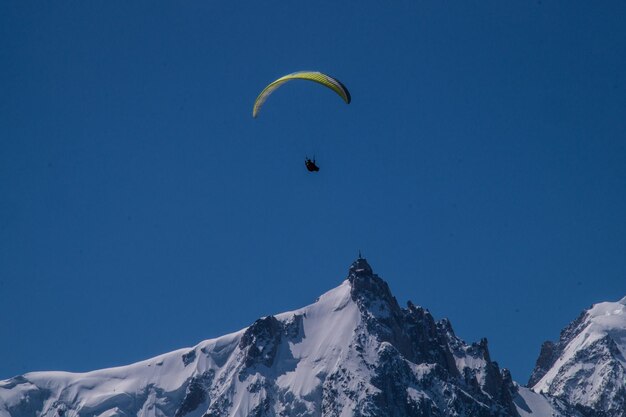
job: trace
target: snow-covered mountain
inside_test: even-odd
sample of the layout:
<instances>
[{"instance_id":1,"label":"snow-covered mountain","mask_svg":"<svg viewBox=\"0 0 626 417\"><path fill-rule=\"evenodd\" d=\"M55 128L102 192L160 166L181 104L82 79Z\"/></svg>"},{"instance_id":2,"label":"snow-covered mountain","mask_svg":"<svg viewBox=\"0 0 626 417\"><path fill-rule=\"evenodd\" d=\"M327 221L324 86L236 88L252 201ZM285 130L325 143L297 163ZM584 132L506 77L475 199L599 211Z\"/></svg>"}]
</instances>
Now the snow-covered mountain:
<instances>
[{"instance_id":1,"label":"snow-covered mountain","mask_svg":"<svg viewBox=\"0 0 626 417\"><path fill-rule=\"evenodd\" d=\"M586 310L561 332L559 341L555 343L548 341L544 343L528 385L536 392L542 392L565 401L574 406L586 416L626 417L626 361L624 357L626 350L626 297L619 301L599 303Z\"/></svg>"},{"instance_id":2,"label":"snow-covered mountain","mask_svg":"<svg viewBox=\"0 0 626 417\"><path fill-rule=\"evenodd\" d=\"M512 416L531 417L578 416L565 402L547 397L515 384L507 371L491 360L486 339L468 345L455 335L448 319L436 321L428 311L409 302L407 308L401 308L383 280L375 275L365 259L359 258L350 267L347 279L338 287L322 295L315 303L298 310L259 319L246 329L131 365L79 374L63 372L35 372L0 382L0 417L61 417L122 416L215 417L316 416L331 417L368 416L393 417L414 416L499 417Z\"/></svg>"}]
</instances>

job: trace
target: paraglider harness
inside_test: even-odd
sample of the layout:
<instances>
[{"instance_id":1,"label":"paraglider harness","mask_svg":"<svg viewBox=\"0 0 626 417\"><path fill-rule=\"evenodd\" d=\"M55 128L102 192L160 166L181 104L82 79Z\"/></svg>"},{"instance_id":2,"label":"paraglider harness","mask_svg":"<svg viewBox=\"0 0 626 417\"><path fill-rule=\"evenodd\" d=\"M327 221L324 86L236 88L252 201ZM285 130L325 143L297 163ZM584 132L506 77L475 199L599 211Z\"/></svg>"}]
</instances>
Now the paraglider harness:
<instances>
[{"instance_id":1,"label":"paraglider harness","mask_svg":"<svg viewBox=\"0 0 626 417\"><path fill-rule=\"evenodd\" d=\"M317 166L315 162L315 158L312 160L307 157L305 159L305 165L308 171L311 172L317 172L319 171L319 167Z\"/></svg>"}]
</instances>

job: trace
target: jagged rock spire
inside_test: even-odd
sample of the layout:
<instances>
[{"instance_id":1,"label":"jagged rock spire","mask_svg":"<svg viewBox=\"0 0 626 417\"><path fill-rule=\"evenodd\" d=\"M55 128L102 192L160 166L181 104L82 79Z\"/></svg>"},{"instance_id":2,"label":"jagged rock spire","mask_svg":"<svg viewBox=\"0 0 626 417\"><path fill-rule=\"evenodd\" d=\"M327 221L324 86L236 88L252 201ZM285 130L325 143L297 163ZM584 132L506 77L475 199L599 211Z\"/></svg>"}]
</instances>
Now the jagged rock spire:
<instances>
[{"instance_id":1,"label":"jagged rock spire","mask_svg":"<svg viewBox=\"0 0 626 417\"><path fill-rule=\"evenodd\" d=\"M359 250L359 257L354 261L350 267L349 272L350 276L354 275L359 276L369 276L373 275L373 271L366 259L361 256L361 252Z\"/></svg>"}]
</instances>

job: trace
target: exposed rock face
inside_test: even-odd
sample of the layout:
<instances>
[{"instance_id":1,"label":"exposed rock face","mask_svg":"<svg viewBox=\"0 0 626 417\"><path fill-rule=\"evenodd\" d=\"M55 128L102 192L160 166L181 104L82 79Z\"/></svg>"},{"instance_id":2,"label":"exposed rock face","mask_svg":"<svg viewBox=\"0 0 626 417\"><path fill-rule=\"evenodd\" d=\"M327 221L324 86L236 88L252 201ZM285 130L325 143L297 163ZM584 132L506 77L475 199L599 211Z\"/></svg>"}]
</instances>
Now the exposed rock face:
<instances>
[{"instance_id":1,"label":"exposed rock face","mask_svg":"<svg viewBox=\"0 0 626 417\"><path fill-rule=\"evenodd\" d=\"M559 342L555 344L553 341L546 341L542 344L539 357L538 358L534 369L529 379L528 386L531 387L535 385L552 367L562 353L564 348L584 329L587 315L587 311L583 311L576 320L573 321L561 331Z\"/></svg>"},{"instance_id":2,"label":"exposed rock face","mask_svg":"<svg viewBox=\"0 0 626 417\"><path fill-rule=\"evenodd\" d=\"M616 303L599 303L586 310L574 321L563 330L557 343L544 342L534 371L528 384L537 392L543 392L572 406L584 416L593 417L626 417L626 361L623 356L626 349L626 298Z\"/></svg>"},{"instance_id":3,"label":"exposed rock face","mask_svg":"<svg viewBox=\"0 0 626 417\"><path fill-rule=\"evenodd\" d=\"M528 386L534 386L550 369L558 358L558 352L555 345L553 341L546 341L541 345L540 353L538 358L534 369L530 377L528 382Z\"/></svg>"},{"instance_id":4,"label":"exposed rock face","mask_svg":"<svg viewBox=\"0 0 626 417\"><path fill-rule=\"evenodd\" d=\"M199 375L194 376L187 386L185 391L185 395L180 405L176 411L174 417L182 417L194 411L208 400L208 389L210 388L215 372L211 370Z\"/></svg>"},{"instance_id":5,"label":"exposed rock face","mask_svg":"<svg viewBox=\"0 0 626 417\"><path fill-rule=\"evenodd\" d=\"M239 346L241 350L246 352L244 363L246 368L261 364L267 367L271 367L275 358L276 352L281 340L281 336L283 329L282 323L277 320L274 316L269 316L258 320L246 330L240 341Z\"/></svg>"},{"instance_id":6,"label":"exposed rock face","mask_svg":"<svg viewBox=\"0 0 626 417\"><path fill-rule=\"evenodd\" d=\"M361 311L366 331L362 337L374 336L379 343L378 362L374 365L375 373L370 383L381 391L374 396L371 408L375 415L384 416L441 415L516 416L517 412L512 400L513 384L508 371L499 369L497 363L491 361L485 338L480 343L468 346L456 337L448 320L436 322L428 310L408 303L407 309L402 309L392 295L386 282L375 275L365 259L360 258L351 266L348 279L351 285L351 296ZM409 395L413 391L427 394L414 397ZM447 399L434 402L433 398ZM415 367L422 368L415 373Z\"/></svg>"}]
</instances>

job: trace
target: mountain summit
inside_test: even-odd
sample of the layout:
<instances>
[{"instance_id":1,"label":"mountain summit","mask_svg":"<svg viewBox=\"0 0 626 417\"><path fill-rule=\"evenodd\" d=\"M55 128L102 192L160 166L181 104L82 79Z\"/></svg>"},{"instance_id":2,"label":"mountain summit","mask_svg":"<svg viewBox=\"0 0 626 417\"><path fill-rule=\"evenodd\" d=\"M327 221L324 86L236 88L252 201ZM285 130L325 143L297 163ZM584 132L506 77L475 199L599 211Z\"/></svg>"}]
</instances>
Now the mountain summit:
<instances>
[{"instance_id":1,"label":"mountain summit","mask_svg":"<svg viewBox=\"0 0 626 417\"><path fill-rule=\"evenodd\" d=\"M491 359L486 339L468 345L456 336L449 321L445 319L436 321L426 309L409 302L406 308L400 307L385 281L375 274L366 260L360 256L349 268L348 277L337 287L324 294L314 303L299 310L261 318L240 331L131 365L85 373L35 372L0 382L0 417L111 417L115 416L168 417L266 417L272 416L325 417L385 417L426 416L488 417L565 416L566 406L515 384L508 372Z\"/></svg>"},{"instance_id":2,"label":"mountain summit","mask_svg":"<svg viewBox=\"0 0 626 417\"><path fill-rule=\"evenodd\" d=\"M624 357L626 350L626 297L617 302L606 302L593 305L562 331L558 342L545 341L542 346L540 354L528 384L536 392L541 392L560 399L574 406L586 416L626 417L626 361Z\"/></svg>"}]
</instances>

